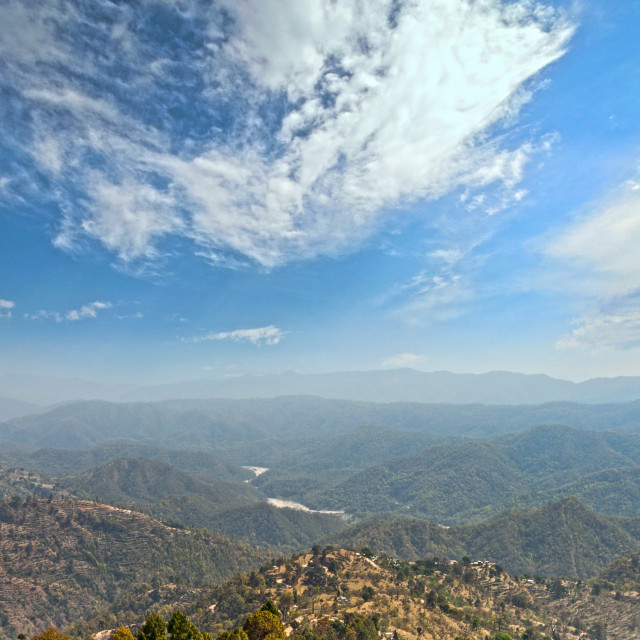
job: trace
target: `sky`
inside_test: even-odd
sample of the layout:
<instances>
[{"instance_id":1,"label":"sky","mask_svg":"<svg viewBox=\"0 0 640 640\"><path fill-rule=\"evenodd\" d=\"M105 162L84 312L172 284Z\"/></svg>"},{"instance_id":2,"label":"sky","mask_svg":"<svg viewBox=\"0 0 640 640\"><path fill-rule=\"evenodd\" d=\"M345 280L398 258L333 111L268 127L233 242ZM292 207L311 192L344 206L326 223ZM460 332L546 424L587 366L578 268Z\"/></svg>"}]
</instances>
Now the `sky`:
<instances>
[{"instance_id":1,"label":"sky","mask_svg":"<svg viewBox=\"0 0 640 640\"><path fill-rule=\"evenodd\" d=\"M289 371L305 373L409 367L427 371L478 372L508 370L581 380L601 376L640 375L640 2L634 0L537 3L529 0L297 0L157 0L3 0L0 4L0 373L25 372L117 382L149 383Z\"/></svg>"}]
</instances>

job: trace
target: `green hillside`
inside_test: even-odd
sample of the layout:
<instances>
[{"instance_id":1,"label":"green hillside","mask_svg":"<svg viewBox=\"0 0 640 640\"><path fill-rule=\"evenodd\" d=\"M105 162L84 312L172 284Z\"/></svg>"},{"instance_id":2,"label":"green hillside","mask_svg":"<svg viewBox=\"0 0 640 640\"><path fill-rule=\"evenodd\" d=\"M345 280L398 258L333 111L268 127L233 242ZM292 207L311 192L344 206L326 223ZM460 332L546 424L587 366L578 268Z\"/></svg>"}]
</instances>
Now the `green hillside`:
<instances>
[{"instance_id":1,"label":"green hillside","mask_svg":"<svg viewBox=\"0 0 640 640\"><path fill-rule=\"evenodd\" d=\"M147 403L120 404L102 401L90 401L62 405L42 414L14 419L0 425L0 436L9 440L37 447L60 447L70 449L88 449L108 441L117 440L163 447L193 448L204 447L209 449L232 444L241 440L259 439L267 434L263 428L247 424L221 421L203 412L191 409L175 410L161 404Z\"/></svg>"},{"instance_id":2,"label":"green hillside","mask_svg":"<svg viewBox=\"0 0 640 640\"><path fill-rule=\"evenodd\" d=\"M328 470L360 469L403 455L408 451L418 451L449 439L443 436L405 431L394 428L372 425L362 425L338 434L312 437L308 434L304 437L281 439L274 438L255 442L242 443L226 450L223 454L230 459L241 461L251 460L260 466L271 468L285 469L294 473L305 472L320 472Z\"/></svg>"},{"instance_id":3,"label":"green hillside","mask_svg":"<svg viewBox=\"0 0 640 640\"><path fill-rule=\"evenodd\" d=\"M212 515L204 526L211 530L260 546L268 545L282 553L308 548L316 541L325 538L334 532L345 528L347 523L342 517L328 514L310 513L289 508L279 508L263 503L253 506L226 510Z\"/></svg>"},{"instance_id":4,"label":"green hillside","mask_svg":"<svg viewBox=\"0 0 640 640\"><path fill-rule=\"evenodd\" d=\"M341 509L357 514L394 511L426 518L444 524L462 523L472 520L477 521L510 507L535 502L531 495L537 491L554 491L591 473L607 469L637 466L640 462L640 437L609 432L586 431L567 426L541 426L521 434L512 434L488 440L474 440L457 443L436 445L414 455L395 459L369 468L346 479L335 486L312 491L302 497L303 502L314 508Z\"/></svg>"},{"instance_id":5,"label":"green hillside","mask_svg":"<svg viewBox=\"0 0 640 640\"><path fill-rule=\"evenodd\" d=\"M64 494L87 499L98 499L111 504L124 505L146 513L157 519L210 530L263 547L269 547L287 552L307 547L318 539L346 526L344 519L338 516L278 508L259 501L264 499L251 484L225 481L190 475L169 464L143 458L119 458L77 475L52 480L51 491L58 495ZM25 472L14 472L13 476L21 478L24 485L22 495L30 495L29 487L35 487L37 478Z\"/></svg>"},{"instance_id":6,"label":"green hillside","mask_svg":"<svg viewBox=\"0 0 640 640\"><path fill-rule=\"evenodd\" d=\"M616 590L640 592L640 553L634 553L629 556L618 558L607 567L599 576L602 581L609 582Z\"/></svg>"},{"instance_id":7,"label":"green hillside","mask_svg":"<svg viewBox=\"0 0 640 640\"><path fill-rule=\"evenodd\" d=\"M570 495L577 497L586 505L595 511L603 514L633 517L640 515L640 467L627 467L618 469L609 469L585 475L580 479L562 486L524 497L523 501L538 505Z\"/></svg>"},{"instance_id":8,"label":"green hillside","mask_svg":"<svg viewBox=\"0 0 640 640\"><path fill-rule=\"evenodd\" d=\"M106 502L139 504L146 503L155 503L172 496L200 496L207 500L210 509L218 509L227 508L232 505L252 504L259 500L259 495L251 484L195 477L167 463L143 458L118 458L105 464L78 475L61 478L56 481L56 487L65 489L80 497L91 498L98 497Z\"/></svg>"},{"instance_id":9,"label":"green hillside","mask_svg":"<svg viewBox=\"0 0 640 640\"><path fill-rule=\"evenodd\" d=\"M531 508L514 510L480 523L447 528L420 520L408 519L357 524L329 538L333 544L355 548L369 546L377 553L384 553L408 560L416 560L430 555L453 557L469 556L497 562L512 572L532 575L594 577L615 558L640 550L640 518L633 519L604 516L591 511L575 498L566 498L538 509Z\"/></svg>"},{"instance_id":10,"label":"green hillside","mask_svg":"<svg viewBox=\"0 0 640 640\"><path fill-rule=\"evenodd\" d=\"M206 450L190 450L174 448L161 448L150 445L144 445L127 442L107 442L87 450L69 449L48 447L36 449L23 445L3 446L0 452L0 466L6 468L17 467L36 472L53 476L60 476L74 474L102 465L116 458L127 457L142 457L171 464L188 473L229 480L243 481L253 477L253 473Z\"/></svg>"}]
</instances>

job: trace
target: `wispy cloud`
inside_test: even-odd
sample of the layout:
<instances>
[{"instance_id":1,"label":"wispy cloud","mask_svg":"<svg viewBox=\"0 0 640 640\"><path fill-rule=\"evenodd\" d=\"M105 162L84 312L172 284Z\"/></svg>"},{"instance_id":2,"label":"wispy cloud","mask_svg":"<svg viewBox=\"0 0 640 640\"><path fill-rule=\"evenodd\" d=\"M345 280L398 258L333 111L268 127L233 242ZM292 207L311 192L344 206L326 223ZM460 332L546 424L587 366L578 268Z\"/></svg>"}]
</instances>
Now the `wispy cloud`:
<instances>
[{"instance_id":1,"label":"wispy cloud","mask_svg":"<svg viewBox=\"0 0 640 640\"><path fill-rule=\"evenodd\" d=\"M548 239L543 249L544 253L555 261L552 285L556 288L584 298L587 310L572 322L577 327L557 342L557 348L564 350L573 348L595 350L614 348L629 348L640 345L640 225L640 194L635 181L630 181L593 211L584 215L556 233L555 237Z\"/></svg>"},{"instance_id":2,"label":"wispy cloud","mask_svg":"<svg viewBox=\"0 0 640 640\"><path fill-rule=\"evenodd\" d=\"M286 332L270 324L269 326L250 329L239 329L231 331L211 333L205 335L192 338L191 341L196 342L209 341L230 340L238 342L249 342L257 346L266 345L272 346L278 344L286 334Z\"/></svg>"},{"instance_id":3,"label":"wispy cloud","mask_svg":"<svg viewBox=\"0 0 640 640\"><path fill-rule=\"evenodd\" d=\"M67 311L65 314L65 318L70 321L76 321L84 319L97 318L98 311L111 308L111 303L107 302L95 301L83 306L80 309Z\"/></svg>"},{"instance_id":4,"label":"wispy cloud","mask_svg":"<svg viewBox=\"0 0 640 640\"><path fill-rule=\"evenodd\" d=\"M0 318L4 318L7 319L12 317L12 309L15 307L15 302L4 299L0 299Z\"/></svg>"},{"instance_id":5,"label":"wispy cloud","mask_svg":"<svg viewBox=\"0 0 640 640\"><path fill-rule=\"evenodd\" d=\"M40 310L31 314L25 312L24 318L30 320L53 320L56 322L70 321L71 322L88 319L93 319L97 317L98 312L112 307L111 302L95 301L82 306L78 309L72 309L62 313L56 311Z\"/></svg>"},{"instance_id":6,"label":"wispy cloud","mask_svg":"<svg viewBox=\"0 0 640 640\"><path fill-rule=\"evenodd\" d=\"M425 356L411 353L399 353L384 360L380 363L382 368L402 368L414 366L424 361L424 357Z\"/></svg>"},{"instance_id":7,"label":"wispy cloud","mask_svg":"<svg viewBox=\"0 0 640 640\"><path fill-rule=\"evenodd\" d=\"M572 285L600 295L618 295L640 285L640 198L640 192L627 184L622 193L600 207L557 232L555 237L550 239L545 248L545 253L582 276Z\"/></svg>"},{"instance_id":8,"label":"wispy cloud","mask_svg":"<svg viewBox=\"0 0 640 640\"><path fill-rule=\"evenodd\" d=\"M213 7L194 1L176 5L114 3L98 0L90 6L75 0L37 4L9 0L0 7L0 18L12 34L0 47L17 114L29 111L30 120L13 115L2 124L5 152L35 164L54 188L40 197L58 199L62 213L55 245L68 251L95 241L125 263L154 260L171 252L165 243L171 238L185 239L195 253L211 257L212 263L238 265L247 260L267 267L351 248L381 225L391 208L420 198L433 199L460 187L475 191L502 184L496 211L523 192L517 187L536 145L531 140L510 148L497 134L500 123L513 119L531 94L531 82L543 68L563 54L573 28L559 13L526 0L506 4L497 0L453 3L447 0L407 3L379 0L361 4L311 0L224 1ZM168 40L150 18L160 12L177 27Z\"/></svg>"},{"instance_id":9,"label":"wispy cloud","mask_svg":"<svg viewBox=\"0 0 640 640\"><path fill-rule=\"evenodd\" d=\"M557 341L556 348L562 351L572 349L582 349L596 352L613 349L628 349L640 346L640 289L625 296L618 296L605 301L601 301L591 310L574 320L575 329Z\"/></svg>"},{"instance_id":10,"label":"wispy cloud","mask_svg":"<svg viewBox=\"0 0 640 640\"><path fill-rule=\"evenodd\" d=\"M487 234L475 229L458 229L454 232L460 237L456 243L449 233L439 247L428 250L422 259L425 265L420 271L407 280L396 285L378 301L380 305L389 308L392 314L408 324L417 325L447 321L461 316L467 313L472 302L482 294L478 289L476 274L488 258L478 249L486 240Z\"/></svg>"},{"instance_id":11,"label":"wispy cloud","mask_svg":"<svg viewBox=\"0 0 640 640\"><path fill-rule=\"evenodd\" d=\"M116 318L120 320L133 319L141 319L145 318L143 313L138 311L134 313L126 315L127 314L119 314L115 316Z\"/></svg>"},{"instance_id":12,"label":"wispy cloud","mask_svg":"<svg viewBox=\"0 0 640 640\"><path fill-rule=\"evenodd\" d=\"M50 319L56 322L63 322L64 316L58 312L54 311L44 310L41 309L36 312L32 313L27 313L23 314L24 320L31 320L35 321L40 320L46 320Z\"/></svg>"}]
</instances>

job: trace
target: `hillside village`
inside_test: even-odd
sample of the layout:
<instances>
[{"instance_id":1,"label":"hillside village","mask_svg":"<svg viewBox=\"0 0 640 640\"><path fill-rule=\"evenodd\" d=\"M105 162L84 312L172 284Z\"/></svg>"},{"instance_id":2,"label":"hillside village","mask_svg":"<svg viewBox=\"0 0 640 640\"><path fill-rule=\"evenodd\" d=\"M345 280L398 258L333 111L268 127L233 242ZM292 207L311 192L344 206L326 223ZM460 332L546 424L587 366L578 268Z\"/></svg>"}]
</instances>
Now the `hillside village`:
<instances>
[{"instance_id":1,"label":"hillside village","mask_svg":"<svg viewBox=\"0 0 640 640\"><path fill-rule=\"evenodd\" d=\"M214 637L238 627L266 601L274 601L279 611L287 634L292 638L350 638L348 627L359 621L371 621L376 632L372 637L412 640L438 640L504 638L539 640L600 640L607 638L630 640L637 638L640 627L640 594L637 590L617 591L613 583L601 580L588 582L511 576L498 565L484 561L437 559L407 562L374 556L368 548L361 551L316 547L312 552L274 560L258 571L236 575L231 581L213 589L184 589L171 585L149 590L126 603L129 613L121 611L123 604L106 610L91 621L70 627L72 635L92 633L100 640L106 640L106 633L95 628L109 620L114 624L128 623L135 634L145 617L157 612L167 620L178 607L202 630Z\"/></svg>"}]
</instances>

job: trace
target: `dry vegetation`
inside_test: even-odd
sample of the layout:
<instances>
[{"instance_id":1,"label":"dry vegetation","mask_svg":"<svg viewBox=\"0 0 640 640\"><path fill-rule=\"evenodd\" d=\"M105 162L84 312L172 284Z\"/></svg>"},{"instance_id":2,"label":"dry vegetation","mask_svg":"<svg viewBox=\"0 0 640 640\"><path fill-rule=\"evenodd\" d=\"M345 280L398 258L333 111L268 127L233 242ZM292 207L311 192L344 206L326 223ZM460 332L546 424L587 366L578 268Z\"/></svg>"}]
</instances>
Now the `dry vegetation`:
<instances>
[{"instance_id":1,"label":"dry vegetation","mask_svg":"<svg viewBox=\"0 0 640 640\"><path fill-rule=\"evenodd\" d=\"M167 527L143 514L87 501L52 499L14 499L0 503L0 628L10 635L29 634L50 624L66 625L106 605L137 583L178 581L199 584L219 583L239 569L246 568L260 559L254 552L224 537Z\"/></svg>"},{"instance_id":2,"label":"dry vegetation","mask_svg":"<svg viewBox=\"0 0 640 640\"><path fill-rule=\"evenodd\" d=\"M504 631L514 638L577 640L600 640L605 629L608 640L637 640L640 597L634 592L617 594L604 588L597 596L593 594L594 583L565 580L547 580L510 576L498 565L486 562L451 563L447 560L410 563L381 558L373 558L351 551L316 548L314 553L279 559L251 574L237 574L234 579L214 590L202 590L191 595L192 601L182 592L180 606L202 630L217 635L242 624L244 618L270 599L279 607L289 635L300 640L349 640L348 624L358 617L376 620L376 637L410 640L452 640L456 638L482 640ZM154 595L155 605L144 613L158 612L168 619L179 593L157 590ZM108 616L113 625L133 624L113 611Z\"/></svg>"}]
</instances>

